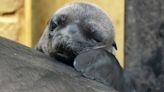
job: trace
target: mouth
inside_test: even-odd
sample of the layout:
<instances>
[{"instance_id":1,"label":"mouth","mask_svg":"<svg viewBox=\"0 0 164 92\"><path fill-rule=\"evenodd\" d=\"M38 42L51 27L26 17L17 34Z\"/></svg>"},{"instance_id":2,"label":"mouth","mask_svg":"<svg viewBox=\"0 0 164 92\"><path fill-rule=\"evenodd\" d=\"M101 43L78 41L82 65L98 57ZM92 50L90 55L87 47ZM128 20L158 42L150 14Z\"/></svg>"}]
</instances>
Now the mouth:
<instances>
[{"instance_id":1,"label":"mouth","mask_svg":"<svg viewBox=\"0 0 164 92\"><path fill-rule=\"evenodd\" d=\"M67 48L65 44L61 44L57 46L56 45L55 52L50 53L50 56L54 57L55 59L69 65L73 66L73 63L74 59L77 55L74 50L68 47Z\"/></svg>"}]
</instances>

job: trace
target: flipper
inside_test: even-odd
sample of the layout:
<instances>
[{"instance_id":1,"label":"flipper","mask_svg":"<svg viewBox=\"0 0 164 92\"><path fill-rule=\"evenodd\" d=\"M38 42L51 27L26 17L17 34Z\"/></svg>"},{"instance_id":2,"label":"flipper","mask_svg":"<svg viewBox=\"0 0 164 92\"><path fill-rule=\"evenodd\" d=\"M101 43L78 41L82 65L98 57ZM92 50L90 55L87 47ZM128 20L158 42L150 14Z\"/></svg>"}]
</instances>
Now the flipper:
<instances>
[{"instance_id":1,"label":"flipper","mask_svg":"<svg viewBox=\"0 0 164 92\"><path fill-rule=\"evenodd\" d=\"M86 77L97 81L109 86L111 86L120 92L136 92L135 89L134 85L127 73L123 70L118 61L113 54L103 49L95 49L84 52L80 54L75 58L74 62L74 66L76 70L82 73L82 75Z\"/></svg>"}]
</instances>

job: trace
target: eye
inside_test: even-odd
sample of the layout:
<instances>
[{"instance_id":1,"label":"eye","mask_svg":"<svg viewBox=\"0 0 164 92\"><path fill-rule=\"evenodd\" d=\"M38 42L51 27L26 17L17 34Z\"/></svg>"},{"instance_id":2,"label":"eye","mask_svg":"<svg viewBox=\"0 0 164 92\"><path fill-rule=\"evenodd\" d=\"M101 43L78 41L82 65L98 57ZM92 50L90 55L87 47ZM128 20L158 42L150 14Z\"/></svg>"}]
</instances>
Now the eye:
<instances>
[{"instance_id":1,"label":"eye","mask_svg":"<svg viewBox=\"0 0 164 92\"><path fill-rule=\"evenodd\" d=\"M52 31L57 27L57 23L55 23L52 19L50 22L49 30Z\"/></svg>"},{"instance_id":2,"label":"eye","mask_svg":"<svg viewBox=\"0 0 164 92\"><path fill-rule=\"evenodd\" d=\"M57 22L58 20L59 25L64 25L66 23L67 17L66 15L62 15L58 16Z\"/></svg>"},{"instance_id":3,"label":"eye","mask_svg":"<svg viewBox=\"0 0 164 92\"><path fill-rule=\"evenodd\" d=\"M61 16L57 16L55 17L51 20L49 26L50 24L49 29L51 31L52 31L57 27L59 26L60 27L64 25L66 21L67 17L66 15L59 15Z\"/></svg>"}]
</instances>

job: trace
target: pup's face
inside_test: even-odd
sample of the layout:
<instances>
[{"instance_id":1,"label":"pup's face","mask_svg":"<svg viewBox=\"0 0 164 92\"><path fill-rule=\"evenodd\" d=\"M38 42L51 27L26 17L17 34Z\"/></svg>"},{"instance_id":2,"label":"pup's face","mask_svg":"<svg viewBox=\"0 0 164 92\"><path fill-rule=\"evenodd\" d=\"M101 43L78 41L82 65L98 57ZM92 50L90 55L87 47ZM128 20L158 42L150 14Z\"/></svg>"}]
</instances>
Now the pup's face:
<instances>
[{"instance_id":1,"label":"pup's face","mask_svg":"<svg viewBox=\"0 0 164 92\"><path fill-rule=\"evenodd\" d=\"M112 24L110 20L106 14L100 9L93 5L81 3L73 3L75 4L70 4L58 10L53 16L50 20L37 46L37 49L55 58L68 64L72 64L73 61L76 55L80 52L84 50L93 48L97 46L104 45L109 45L105 48L109 50L112 50L112 43L114 40L114 32Z\"/></svg>"}]
</instances>

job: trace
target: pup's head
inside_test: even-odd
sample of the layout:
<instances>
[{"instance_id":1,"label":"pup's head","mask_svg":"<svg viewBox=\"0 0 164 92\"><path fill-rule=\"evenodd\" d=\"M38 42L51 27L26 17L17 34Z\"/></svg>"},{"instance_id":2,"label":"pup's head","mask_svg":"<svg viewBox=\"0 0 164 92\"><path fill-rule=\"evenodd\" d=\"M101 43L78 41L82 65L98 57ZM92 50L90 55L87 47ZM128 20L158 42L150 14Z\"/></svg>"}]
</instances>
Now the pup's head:
<instances>
[{"instance_id":1,"label":"pup's head","mask_svg":"<svg viewBox=\"0 0 164 92\"><path fill-rule=\"evenodd\" d=\"M62 8L61 8L57 11L55 13L50 20L36 48L36 49L53 57L68 64L72 64L75 57L77 55L82 51L89 49L100 48L98 47L103 47L108 50L108 51L113 52L113 46L112 46L114 42L115 34L112 23L108 16L100 9L96 6L91 4L83 3L74 3L66 5Z\"/></svg>"}]
</instances>

